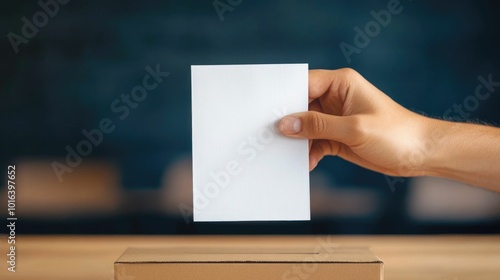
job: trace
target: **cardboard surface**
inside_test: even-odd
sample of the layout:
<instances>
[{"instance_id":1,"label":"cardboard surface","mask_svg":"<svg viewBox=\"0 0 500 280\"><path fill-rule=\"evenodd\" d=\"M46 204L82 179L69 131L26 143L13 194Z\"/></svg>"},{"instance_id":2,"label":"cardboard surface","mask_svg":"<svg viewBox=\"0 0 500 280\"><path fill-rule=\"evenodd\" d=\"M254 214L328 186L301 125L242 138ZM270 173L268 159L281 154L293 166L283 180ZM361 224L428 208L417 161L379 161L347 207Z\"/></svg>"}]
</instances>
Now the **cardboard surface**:
<instances>
[{"instance_id":1,"label":"cardboard surface","mask_svg":"<svg viewBox=\"0 0 500 280\"><path fill-rule=\"evenodd\" d=\"M308 64L268 64L266 65L220 65L192 66L192 116L193 182L193 211L194 221L255 221L278 220L310 220L309 176L308 161L308 141L304 139L296 139L285 137L279 132L276 125L281 118L289 113L308 111Z\"/></svg>"},{"instance_id":2,"label":"cardboard surface","mask_svg":"<svg viewBox=\"0 0 500 280\"><path fill-rule=\"evenodd\" d=\"M259 246L251 248L238 248L234 247L226 248L203 247L195 248L170 247L166 248L129 248L124 253L115 263L115 280L152 279L200 279L204 280L237 279L346 279L363 279L368 280L383 279L383 262L365 247L306 247L284 248L268 248Z\"/></svg>"}]
</instances>

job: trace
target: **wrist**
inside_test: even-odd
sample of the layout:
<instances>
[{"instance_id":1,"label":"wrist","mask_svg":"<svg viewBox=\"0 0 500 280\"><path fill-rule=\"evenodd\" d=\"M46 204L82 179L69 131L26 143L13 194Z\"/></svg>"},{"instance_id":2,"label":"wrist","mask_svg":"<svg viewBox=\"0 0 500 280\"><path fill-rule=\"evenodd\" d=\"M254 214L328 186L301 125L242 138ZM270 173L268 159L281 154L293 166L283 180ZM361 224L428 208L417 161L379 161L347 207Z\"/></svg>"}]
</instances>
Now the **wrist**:
<instances>
[{"instance_id":1,"label":"wrist","mask_svg":"<svg viewBox=\"0 0 500 280\"><path fill-rule=\"evenodd\" d=\"M442 120L425 117L425 118L422 136L422 146L425 151L421 168L421 174L424 176L435 176L442 177L446 172L447 167L446 160L450 156L446 154L455 151L451 151L447 144L449 135L453 134L452 130L454 130L456 126L461 124Z\"/></svg>"}]
</instances>

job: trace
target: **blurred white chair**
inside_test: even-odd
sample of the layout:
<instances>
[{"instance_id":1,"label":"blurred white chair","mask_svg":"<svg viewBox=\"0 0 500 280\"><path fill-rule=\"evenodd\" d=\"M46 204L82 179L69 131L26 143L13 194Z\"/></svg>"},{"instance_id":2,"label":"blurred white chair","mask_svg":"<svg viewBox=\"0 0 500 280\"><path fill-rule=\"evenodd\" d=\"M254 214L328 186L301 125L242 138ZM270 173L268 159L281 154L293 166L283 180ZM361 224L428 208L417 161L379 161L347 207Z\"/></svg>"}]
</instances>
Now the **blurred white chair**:
<instances>
[{"instance_id":1,"label":"blurred white chair","mask_svg":"<svg viewBox=\"0 0 500 280\"><path fill-rule=\"evenodd\" d=\"M413 178L410 187L407 206L409 216L418 221L435 222L447 221L448 222L470 222L496 220L500 219L500 193L498 193L480 188L470 186L466 184L442 178L425 177Z\"/></svg>"}]
</instances>

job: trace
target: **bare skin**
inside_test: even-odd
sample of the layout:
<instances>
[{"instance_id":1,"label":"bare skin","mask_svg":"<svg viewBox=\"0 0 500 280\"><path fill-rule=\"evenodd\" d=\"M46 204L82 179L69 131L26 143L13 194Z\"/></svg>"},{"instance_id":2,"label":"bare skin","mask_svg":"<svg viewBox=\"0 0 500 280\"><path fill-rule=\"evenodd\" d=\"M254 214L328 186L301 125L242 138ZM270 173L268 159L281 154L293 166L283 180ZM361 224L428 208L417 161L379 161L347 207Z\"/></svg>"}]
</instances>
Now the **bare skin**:
<instances>
[{"instance_id":1,"label":"bare skin","mask_svg":"<svg viewBox=\"0 0 500 280\"><path fill-rule=\"evenodd\" d=\"M279 122L279 129L285 136L310 139L310 170L314 169L320 160L327 155L337 156L368 169L392 176L434 176L448 178L500 192L500 128L473 124L452 122L425 117L402 107L352 69L341 69L337 70L309 70L309 111L286 116Z\"/></svg>"}]
</instances>

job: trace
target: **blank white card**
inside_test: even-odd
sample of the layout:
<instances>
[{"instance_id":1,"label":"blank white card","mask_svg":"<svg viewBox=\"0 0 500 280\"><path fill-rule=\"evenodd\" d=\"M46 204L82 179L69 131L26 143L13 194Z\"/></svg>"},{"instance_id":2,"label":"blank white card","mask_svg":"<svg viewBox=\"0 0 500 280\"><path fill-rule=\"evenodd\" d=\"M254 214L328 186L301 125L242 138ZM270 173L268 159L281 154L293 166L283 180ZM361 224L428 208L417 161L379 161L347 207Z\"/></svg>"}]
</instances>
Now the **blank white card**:
<instances>
[{"instance_id":1,"label":"blank white card","mask_svg":"<svg viewBox=\"0 0 500 280\"><path fill-rule=\"evenodd\" d=\"M192 133L193 165L193 207L194 221L258 221L281 220L310 220L309 176L308 165L308 141L304 139L295 139L282 136L276 127L280 118L288 114L308 110L308 64L271 64L269 65L223 65L191 66L192 80Z\"/></svg>"}]
</instances>

